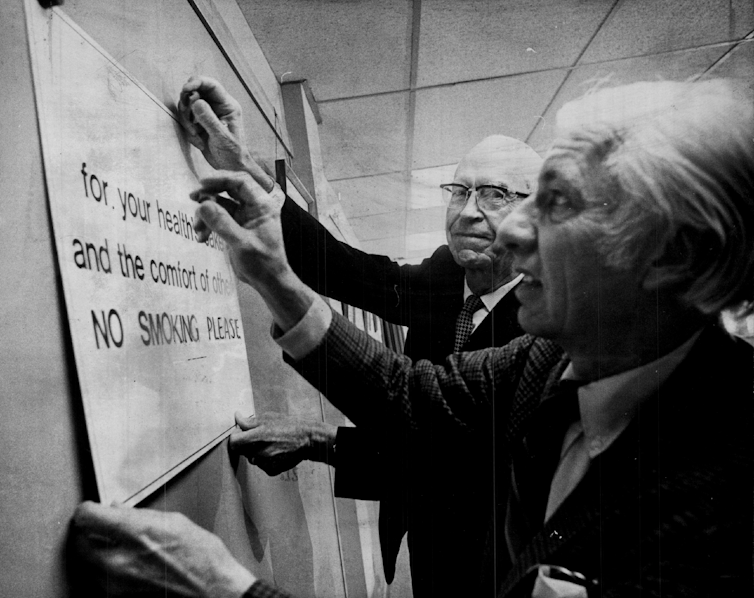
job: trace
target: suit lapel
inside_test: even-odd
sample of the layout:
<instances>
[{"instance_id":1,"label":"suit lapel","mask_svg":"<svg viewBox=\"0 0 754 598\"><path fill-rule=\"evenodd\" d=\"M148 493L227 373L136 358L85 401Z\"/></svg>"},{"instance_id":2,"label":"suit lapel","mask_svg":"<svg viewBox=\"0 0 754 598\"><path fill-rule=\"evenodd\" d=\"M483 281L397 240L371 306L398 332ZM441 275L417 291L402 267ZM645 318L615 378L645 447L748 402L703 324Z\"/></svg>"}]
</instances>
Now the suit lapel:
<instances>
[{"instance_id":1,"label":"suit lapel","mask_svg":"<svg viewBox=\"0 0 754 598\"><path fill-rule=\"evenodd\" d=\"M698 491L693 485L699 481L690 477L687 468L678 465L686 460L670 457L676 438L658 434L660 428L671 429L667 421L672 415L673 425L680 427L684 433L700 419L709 419L709 410L687 401L691 396L715 397L715 384L704 374L710 367L717 372L724 372L726 366L741 369L734 358L730 342L714 329L705 332L689 355L654 396L642 403L637 415L609 449L594 459L585 477L520 555L501 587L498 597L518 596L518 590L529 585L522 582L528 570L536 564L554 564L567 567L589 576L597 576L600 572L582 570L584 562L600 563L605 556L597 553L590 558L584 552L590 550L620 550L621 537L616 538L615 528L625 529L659 504L658 492L662 490L667 495ZM568 362L562 359L549 378L546 390L559 378ZM714 486L716 471L709 467L700 474L702 481ZM524 400L513 406L519 416L533 412ZM725 440L715 437L714 424L706 441L722 446ZM662 479L658 474L660 464L657 457L664 454ZM679 442L683 447L694 441L686 438ZM728 453L744 452L733 448ZM693 404L697 409L688 409Z\"/></svg>"},{"instance_id":2,"label":"suit lapel","mask_svg":"<svg viewBox=\"0 0 754 598\"><path fill-rule=\"evenodd\" d=\"M561 352L558 360L554 363L552 355L542 359L535 355L528 359L518 384L507 419L507 424L504 428L509 446L521 441L526 432L530 417L536 410L543 399L551 394L553 388L560 379L570 360L566 355ZM534 346L533 351L539 349Z\"/></svg>"},{"instance_id":3,"label":"suit lapel","mask_svg":"<svg viewBox=\"0 0 754 598\"><path fill-rule=\"evenodd\" d=\"M580 565L569 562L567 555L574 554L568 550L575 543L579 542L584 534L594 533L621 514L621 505L625 505L625 496L635 497L638 502L640 495L640 489L635 476L627 475L609 475L619 471L625 473L624 463L633 461L638 452L638 426L632 424L615 442L613 449L596 458L584 478L545 525L540 533L535 536L521 554L502 585L499 596L519 595L510 593L526 578L527 582L533 578L526 575L531 568L540 564L554 564L567 567L589 576L596 576L596 572L582 571ZM599 554L585 560L599 563ZM609 495L604 492L605 488L610 488ZM585 555L579 552L579 558L583 559Z\"/></svg>"}]
</instances>

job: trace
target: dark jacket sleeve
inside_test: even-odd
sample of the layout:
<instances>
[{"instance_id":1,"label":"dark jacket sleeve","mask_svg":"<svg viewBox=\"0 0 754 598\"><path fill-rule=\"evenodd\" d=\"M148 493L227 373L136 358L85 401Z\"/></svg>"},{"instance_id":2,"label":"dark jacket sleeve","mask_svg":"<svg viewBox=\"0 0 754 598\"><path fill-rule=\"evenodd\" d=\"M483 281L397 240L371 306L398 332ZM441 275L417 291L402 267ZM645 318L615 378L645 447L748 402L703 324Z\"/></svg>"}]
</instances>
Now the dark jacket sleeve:
<instances>
[{"instance_id":1,"label":"dark jacket sleeve","mask_svg":"<svg viewBox=\"0 0 754 598\"><path fill-rule=\"evenodd\" d=\"M366 500L382 500L384 492L384 479L382 450L372 431L361 427L339 427L336 438L336 471L334 479L334 487L335 495L339 497Z\"/></svg>"},{"instance_id":2,"label":"dark jacket sleeve","mask_svg":"<svg viewBox=\"0 0 754 598\"><path fill-rule=\"evenodd\" d=\"M290 594L279 589L262 580L258 580L243 594L242 598L293 598Z\"/></svg>"},{"instance_id":3,"label":"dark jacket sleeve","mask_svg":"<svg viewBox=\"0 0 754 598\"><path fill-rule=\"evenodd\" d=\"M452 287L461 298L463 272L455 263L446 247L442 247L419 265L400 265L384 256L368 254L335 239L318 221L287 197L281 215L286 251L289 262L303 282L321 294L365 310L393 323L417 329L408 336L420 334L419 342L406 341L421 353L428 352L422 348L444 332L431 324L433 317L438 319L449 306L437 296ZM379 501L385 487L381 482L385 465L377 440L367 428L357 429L339 429L337 441L337 463L335 477L335 492L337 496Z\"/></svg>"},{"instance_id":4,"label":"dark jacket sleeve","mask_svg":"<svg viewBox=\"0 0 754 598\"><path fill-rule=\"evenodd\" d=\"M444 429L451 431L480 429L489 420L493 399L498 409L504 405L505 396L512 396L516 377L534 340L531 336L520 337L504 347L451 355L442 366L423 360L413 363L404 355L396 354L358 330L343 317L333 313L333 321L323 341L318 348L298 362L286 358L308 381L326 395L327 399L357 425L378 432L381 438L390 437L390 432L397 428L417 431L430 427L435 433Z\"/></svg>"},{"instance_id":5,"label":"dark jacket sleeve","mask_svg":"<svg viewBox=\"0 0 754 598\"><path fill-rule=\"evenodd\" d=\"M335 239L324 226L294 203L290 198L286 198L281 215L287 257L293 269L303 282L320 294L368 311L390 322L408 326L410 322L412 298L431 291L428 287L432 268L430 258L418 265L400 265L385 256L369 254L352 247Z\"/></svg>"}]
</instances>

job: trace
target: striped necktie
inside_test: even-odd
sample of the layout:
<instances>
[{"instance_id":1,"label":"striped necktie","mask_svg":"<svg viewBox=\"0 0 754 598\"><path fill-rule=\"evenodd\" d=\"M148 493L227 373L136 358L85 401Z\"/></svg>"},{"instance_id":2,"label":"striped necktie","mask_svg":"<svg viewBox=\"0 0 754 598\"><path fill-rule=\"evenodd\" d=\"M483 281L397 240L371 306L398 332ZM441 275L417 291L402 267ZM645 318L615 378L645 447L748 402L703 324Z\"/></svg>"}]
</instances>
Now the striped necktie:
<instances>
[{"instance_id":1,"label":"striped necktie","mask_svg":"<svg viewBox=\"0 0 754 598\"><path fill-rule=\"evenodd\" d=\"M473 329L473 324L472 317L475 312L484 306L482 301L478 295L470 294L467 298L460 312L456 321L454 352L460 352L470 336Z\"/></svg>"}]
</instances>

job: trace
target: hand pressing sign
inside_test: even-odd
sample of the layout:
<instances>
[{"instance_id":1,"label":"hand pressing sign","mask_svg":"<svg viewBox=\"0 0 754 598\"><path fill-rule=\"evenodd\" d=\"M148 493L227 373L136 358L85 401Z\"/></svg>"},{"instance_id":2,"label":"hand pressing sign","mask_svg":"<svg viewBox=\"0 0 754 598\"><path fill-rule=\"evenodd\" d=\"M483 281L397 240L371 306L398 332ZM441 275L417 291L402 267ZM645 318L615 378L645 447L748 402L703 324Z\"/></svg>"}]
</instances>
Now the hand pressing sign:
<instances>
[{"instance_id":1,"label":"hand pressing sign","mask_svg":"<svg viewBox=\"0 0 754 598\"><path fill-rule=\"evenodd\" d=\"M243 417L240 413L236 413L236 422L242 431L231 434L229 445L231 450L244 456L253 464L258 466L270 476L277 475L294 467L304 460L324 462L333 465L332 452L337 432L337 427L320 421L308 421L276 413L267 413L259 416Z\"/></svg>"},{"instance_id":2,"label":"hand pressing sign","mask_svg":"<svg viewBox=\"0 0 754 598\"><path fill-rule=\"evenodd\" d=\"M236 561L219 538L193 523L183 515L152 510L102 505L90 501L82 503L76 510L72 522L72 542L78 556L92 574L94 583L105 590L107 597L156 594L161 596L172 595L189 597L240 598L256 580L255 576Z\"/></svg>"}]
</instances>

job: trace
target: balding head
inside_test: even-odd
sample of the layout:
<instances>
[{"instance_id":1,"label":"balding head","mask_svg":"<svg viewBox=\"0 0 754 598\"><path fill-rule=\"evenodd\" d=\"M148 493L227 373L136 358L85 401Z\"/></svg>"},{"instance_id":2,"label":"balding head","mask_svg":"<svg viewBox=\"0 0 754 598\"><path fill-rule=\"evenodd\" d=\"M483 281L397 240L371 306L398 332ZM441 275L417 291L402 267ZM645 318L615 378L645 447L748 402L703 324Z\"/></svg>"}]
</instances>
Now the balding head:
<instances>
[{"instance_id":1,"label":"balding head","mask_svg":"<svg viewBox=\"0 0 754 598\"><path fill-rule=\"evenodd\" d=\"M531 194L536 188L538 174L543 160L538 153L525 143L519 140L501 135L492 135L484 139L470 150L459 163L456 172L456 176L472 163L476 168L498 173L499 176L505 179L506 185L510 190L526 195Z\"/></svg>"},{"instance_id":2,"label":"balding head","mask_svg":"<svg viewBox=\"0 0 754 598\"><path fill-rule=\"evenodd\" d=\"M474 194L463 205L451 203L448 207L446 217L446 237L455 261L465 269L467 282L475 293L484 294L497 288L510 279L510 259L504 249L495 245L497 227L514 206L515 202L493 210L480 208ZM494 135L484 139L467 153L457 167L453 182L474 189L486 185L503 188L523 196L531 195L535 190L537 177L543 159L534 150L522 141L500 135Z\"/></svg>"}]
</instances>

